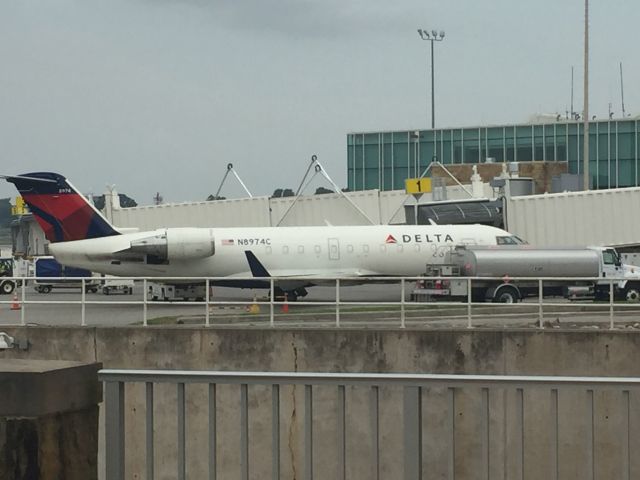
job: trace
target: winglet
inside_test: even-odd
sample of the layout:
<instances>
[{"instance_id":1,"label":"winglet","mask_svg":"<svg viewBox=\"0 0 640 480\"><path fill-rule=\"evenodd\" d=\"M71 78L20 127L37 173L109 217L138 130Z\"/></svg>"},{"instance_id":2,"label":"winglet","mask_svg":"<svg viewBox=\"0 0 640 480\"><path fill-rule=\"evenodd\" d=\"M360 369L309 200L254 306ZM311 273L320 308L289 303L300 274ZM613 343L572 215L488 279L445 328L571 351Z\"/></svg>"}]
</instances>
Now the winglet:
<instances>
[{"instance_id":1,"label":"winglet","mask_svg":"<svg viewBox=\"0 0 640 480\"><path fill-rule=\"evenodd\" d=\"M266 269L262 264L257 258L252 251L248 250L245 253L251 272L254 277L269 277L271 276Z\"/></svg>"}]
</instances>

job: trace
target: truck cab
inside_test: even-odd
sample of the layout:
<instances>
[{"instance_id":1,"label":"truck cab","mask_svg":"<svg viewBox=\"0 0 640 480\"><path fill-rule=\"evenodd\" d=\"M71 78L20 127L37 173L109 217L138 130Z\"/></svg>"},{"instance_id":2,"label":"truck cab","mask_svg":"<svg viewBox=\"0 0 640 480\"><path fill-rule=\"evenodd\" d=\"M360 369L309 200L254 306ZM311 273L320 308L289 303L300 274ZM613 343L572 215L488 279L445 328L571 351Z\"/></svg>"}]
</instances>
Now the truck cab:
<instances>
[{"instance_id":1,"label":"truck cab","mask_svg":"<svg viewBox=\"0 0 640 480\"><path fill-rule=\"evenodd\" d=\"M14 260L11 258L0 258L0 294L9 294L13 293L17 285L17 280L10 278L14 276Z\"/></svg>"}]
</instances>

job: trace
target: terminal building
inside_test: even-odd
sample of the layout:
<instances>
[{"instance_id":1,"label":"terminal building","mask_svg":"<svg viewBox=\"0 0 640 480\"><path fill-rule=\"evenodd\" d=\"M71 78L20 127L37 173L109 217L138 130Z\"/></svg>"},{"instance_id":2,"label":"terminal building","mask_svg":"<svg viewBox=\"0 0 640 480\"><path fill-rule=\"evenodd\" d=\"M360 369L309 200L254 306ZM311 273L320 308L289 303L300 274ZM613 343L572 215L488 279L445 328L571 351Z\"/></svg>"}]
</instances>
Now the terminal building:
<instances>
[{"instance_id":1,"label":"terminal building","mask_svg":"<svg viewBox=\"0 0 640 480\"><path fill-rule=\"evenodd\" d=\"M435 160L443 164L456 175L460 172L460 181L468 181L470 170L458 166L479 164L479 173L484 179L486 171L484 165L518 162L526 175L534 177L537 188L535 193L551 192L551 182L535 176L558 176L562 174L582 175L583 126L581 122L554 119L552 121L515 125L485 126L428 130L352 133L347 135L347 154L348 188L352 191L376 189L383 190L404 189L404 180L421 176L430 163ZM631 119L591 121L589 129L590 190L640 186L638 168L639 149L638 144L640 117Z\"/></svg>"}]
</instances>

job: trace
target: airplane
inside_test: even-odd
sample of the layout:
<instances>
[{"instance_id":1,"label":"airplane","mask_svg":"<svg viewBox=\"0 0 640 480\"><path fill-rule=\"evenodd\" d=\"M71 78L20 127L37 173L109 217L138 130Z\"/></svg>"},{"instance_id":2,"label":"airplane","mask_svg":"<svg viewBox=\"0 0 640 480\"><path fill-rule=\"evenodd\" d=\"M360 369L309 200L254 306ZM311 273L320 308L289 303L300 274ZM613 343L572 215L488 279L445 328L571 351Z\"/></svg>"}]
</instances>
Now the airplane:
<instances>
[{"instance_id":1,"label":"airplane","mask_svg":"<svg viewBox=\"0 0 640 480\"><path fill-rule=\"evenodd\" d=\"M17 188L49 240L49 252L62 264L104 274L126 277L225 277L211 284L244 288L270 288L269 276L278 281L274 291L277 296L287 292L290 301L307 294L306 287L328 283L327 278L341 277L347 283L357 283L361 277L408 277L424 275L426 264L442 263L446 252L458 245L495 245L524 243L521 239L499 228L485 225L408 225L200 228L162 228L151 231L132 232L112 226L100 212L62 175L49 172L35 172L22 175L1 175Z\"/></svg>"}]
</instances>

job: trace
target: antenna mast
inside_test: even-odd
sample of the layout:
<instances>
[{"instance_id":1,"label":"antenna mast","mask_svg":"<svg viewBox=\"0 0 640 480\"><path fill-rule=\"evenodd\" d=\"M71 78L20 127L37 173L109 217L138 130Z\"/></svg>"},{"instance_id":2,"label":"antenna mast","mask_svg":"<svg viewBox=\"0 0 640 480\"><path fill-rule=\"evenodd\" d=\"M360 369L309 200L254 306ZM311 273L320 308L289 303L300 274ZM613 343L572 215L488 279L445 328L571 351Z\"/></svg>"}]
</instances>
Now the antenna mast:
<instances>
[{"instance_id":1,"label":"antenna mast","mask_svg":"<svg viewBox=\"0 0 640 480\"><path fill-rule=\"evenodd\" d=\"M574 66L572 66L571 69L571 92L570 107L570 111L571 119L574 119Z\"/></svg>"},{"instance_id":2,"label":"antenna mast","mask_svg":"<svg viewBox=\"0 0 640 480\"><path fill-rule=\"evenodd\" d=\"M622 115L624 119L626 116L624 100L623 76L622 62L620 62L620 81L621 95L621 99Z\"/></svg>"}]
</instances>

